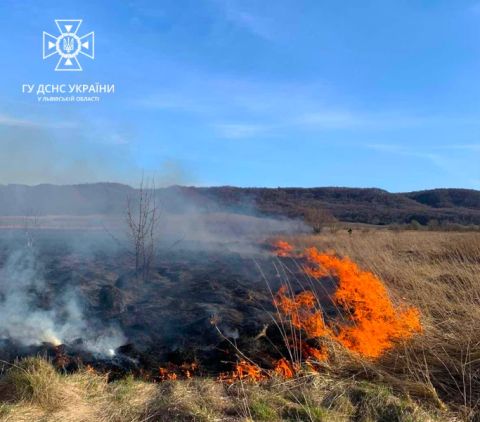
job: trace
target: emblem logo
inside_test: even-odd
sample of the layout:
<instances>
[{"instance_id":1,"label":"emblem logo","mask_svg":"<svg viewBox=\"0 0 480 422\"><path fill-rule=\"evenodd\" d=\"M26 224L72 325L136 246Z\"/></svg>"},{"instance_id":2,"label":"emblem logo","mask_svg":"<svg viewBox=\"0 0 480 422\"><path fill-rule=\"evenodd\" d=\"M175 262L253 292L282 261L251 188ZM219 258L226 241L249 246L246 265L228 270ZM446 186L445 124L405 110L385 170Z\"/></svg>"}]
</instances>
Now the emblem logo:
<instances>
[{"instance_id":1,"label":"emblem logo","mask_svg":"<svg viewBox=\"0 0 480 422\"><path fill-rule=\"evenodd\" d=\"M58 54L59 59L54 71L81 71L83 70L77 57L81 54L94 60L94 32L91 32L81 37L78 36L77 33L83 20L54 20L61 35L55 36L43 31L43 60Z\"/></svg>"}]
</instances>

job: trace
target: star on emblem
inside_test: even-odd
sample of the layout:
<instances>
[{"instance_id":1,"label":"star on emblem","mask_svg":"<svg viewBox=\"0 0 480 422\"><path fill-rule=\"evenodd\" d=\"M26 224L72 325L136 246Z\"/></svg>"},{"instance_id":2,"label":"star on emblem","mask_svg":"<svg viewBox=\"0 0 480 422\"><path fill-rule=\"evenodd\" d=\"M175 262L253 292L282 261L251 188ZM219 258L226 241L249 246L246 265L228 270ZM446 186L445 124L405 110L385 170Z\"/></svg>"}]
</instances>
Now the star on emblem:
<instances>
[{"instance_id":1,"label":"star on emblem","mask_svg":"<svg viewBox=\"0 0 480 422\"><path fill-rule=\"evenodd\" d=\"M77 33L83 20L54 20L59 30L60 35L56 37L44 31L43 32L43 60L57 54L60 56L54 71L83 71L77 57L80 53L94 60L94 32L91 32L81 37L78 36Z\"/></svg>"}]
</instances>

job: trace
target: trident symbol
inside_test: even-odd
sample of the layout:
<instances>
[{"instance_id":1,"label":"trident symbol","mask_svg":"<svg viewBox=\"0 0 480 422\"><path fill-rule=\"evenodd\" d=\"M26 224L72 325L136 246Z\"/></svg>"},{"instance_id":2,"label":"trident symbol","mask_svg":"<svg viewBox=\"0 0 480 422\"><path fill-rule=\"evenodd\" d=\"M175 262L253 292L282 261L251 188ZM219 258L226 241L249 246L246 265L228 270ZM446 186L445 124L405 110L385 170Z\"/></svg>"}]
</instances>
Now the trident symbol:
<instances>
[{"instance_id":1,"label":"trident symbol","mask_svg":"<svg viewBox=\"0 0 480 422\"><path fill-rule=\"evenodd\" d=\"M71 53L69 52L73 51L73 38L67 38L63 39L63 48L66 52Z\"/></svg>"}]
</instances>

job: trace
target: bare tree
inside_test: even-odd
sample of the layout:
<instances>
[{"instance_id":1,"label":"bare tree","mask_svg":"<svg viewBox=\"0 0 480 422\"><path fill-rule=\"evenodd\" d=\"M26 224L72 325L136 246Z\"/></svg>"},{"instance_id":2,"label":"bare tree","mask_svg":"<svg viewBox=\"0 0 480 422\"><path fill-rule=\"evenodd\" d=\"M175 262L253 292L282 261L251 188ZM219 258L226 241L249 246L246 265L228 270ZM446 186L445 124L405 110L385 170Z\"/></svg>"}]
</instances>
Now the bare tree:
<instances>
[{"instance_id":1,"label":"bare tree","mask_svg":"<svg viewBox=\"0 0 480 422\"><path fill-rule=\"evenodd\" d=\"M128 232L131 243L135 262L135 269L137 276L141 276L144 280L148 277L155 255L155 246L158 236L158 231L159 211L157 205L155 182L153 178L146 182L142 175L141 182L133 197L131 195L127 199L127 216Z\"/></svg>"},{"instance_id":2,"label":"bare tree","mask_svg":"<svg viewBox=\"0 0 480 422\"><path fill-rule=\"evenodd\" d=\"M324 227L329 227L333 230L335 226L338 221L329 210L321 208L309 208L304 211L304 219L306 223L312 227L314 233L320 233Z\"/></svg>"},{"instance_id":3,"label":"bare tree","mask_svg":"<svg viewBox=\"0 0 480 422\"><path fill-rule=\"evenodd\" d=\"M26 246L31 249L34 245L34 239L35 241L34 233L40 226L39 218L36 212L32 210L28 210L25 214L23 218L23 225L24 231L26 238Z\"/></svg>"}]
</instances>

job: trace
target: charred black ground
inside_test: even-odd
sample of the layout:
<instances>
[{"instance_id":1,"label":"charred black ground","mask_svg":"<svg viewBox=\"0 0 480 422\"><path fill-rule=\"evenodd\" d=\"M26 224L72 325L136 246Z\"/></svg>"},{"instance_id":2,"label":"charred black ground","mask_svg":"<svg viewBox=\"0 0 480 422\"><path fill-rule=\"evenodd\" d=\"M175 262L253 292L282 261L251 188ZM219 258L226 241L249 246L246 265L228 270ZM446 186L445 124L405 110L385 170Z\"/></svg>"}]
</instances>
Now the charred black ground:
<instances>
[{"instance_id":1,"label":"charred black ground","mask_svg":"<svg viewBox=\"0 0 480 422\"><path fill-rule=\"evenodd\" d=\"M46 288L36 299L40 307L47 309L54 304L56 296L68 289L74 290L80 299L85 317L94 331L96 324L107 324L119 327L127 339L123 345L115 350L115 356L103 356L86 351L81 337L67 344L55 345L46 343L27 347L3 338L0 350L0 359L11 361L21 356L42 354L51 357L57 366L68 371L87 364L101 370L109 371L114 377L129 373L136 373L153 378L158 377L158 367L180 368L184 363L196 363L198 373L213 375L230 370L238 358L237 347L267 367L275 356L280 357L281 351L272 347L272 343L281 344L278 331L272 321L272 295L287 279L300 289L308 282L304 277L297 262L289 258L282 259L275 257L264 243L250 244L247 253L238 252L241 248L238 243L189 243L163 244L146 280L138 276L133 272L130 255L120 248L116 248L105 233L88 234L70 233L68 239L77 236L77 244L66 241L65 233L44 231L36 234L36 243ZM4 263L11 250L22 245L24 239L21 231L9 233L3 240L0 265Z\"/></svg>"}]
</instances>

